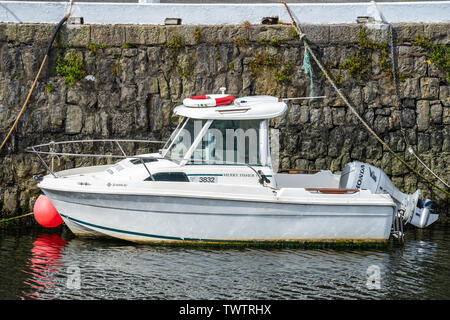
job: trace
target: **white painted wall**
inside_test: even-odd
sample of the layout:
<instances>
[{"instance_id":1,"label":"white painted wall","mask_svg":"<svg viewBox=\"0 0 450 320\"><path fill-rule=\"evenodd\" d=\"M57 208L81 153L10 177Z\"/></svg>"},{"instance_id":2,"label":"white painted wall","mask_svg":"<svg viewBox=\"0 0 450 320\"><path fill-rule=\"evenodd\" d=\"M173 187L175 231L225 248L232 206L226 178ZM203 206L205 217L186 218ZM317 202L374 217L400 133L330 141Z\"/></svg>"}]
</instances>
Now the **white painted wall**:
<instances>
[{"instance_id":1,"label":"white painted wall","mask_svg":"<svg viewBox=\"0 0 450 320\"><path fill-rule=\"evenodd\" d=\"M164 24L165 18L181 18L183 24L240 24L245 21L258 25L263 17L278 16L281 21L287 22L291 21L283 5L278 3L262 4L199 4L135 3L79 3L75 2L71 17L84 17L84 24ZM324 24L355 23L358 16L367 16L371 3L293 3L288 5L301 24ZM385 2L376 4L388 22L393 23L408 22L412 23L425 22L450 22L450 1L424 1L420 2ZM58 23L68 9L68 2L36 2L14 1L0 1L0 22L33 23Z\"/></svg>"}]
</instances>

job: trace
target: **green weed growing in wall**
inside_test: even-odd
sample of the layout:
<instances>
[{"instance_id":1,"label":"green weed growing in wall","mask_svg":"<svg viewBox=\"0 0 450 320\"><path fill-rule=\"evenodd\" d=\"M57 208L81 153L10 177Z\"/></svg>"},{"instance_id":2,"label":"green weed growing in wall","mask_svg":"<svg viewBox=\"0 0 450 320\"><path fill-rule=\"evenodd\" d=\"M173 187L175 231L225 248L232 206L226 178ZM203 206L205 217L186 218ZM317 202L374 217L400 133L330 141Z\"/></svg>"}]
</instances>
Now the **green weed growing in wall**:
<instances>
[{"instance_id":1,"label":"green weed growing in wall","mask_svg":"<svg viewBox=\"0 0 450 320\"><path fill-rule=\"evenodd\" d=\"M350 55L343 63L339 65L340 73L337 77L338 79L342 80L342 71L347 71L351 77L360 80L367 80L371 75L372 55L374 52L378 52L379 56L378 64L381 71L391 82L393 78L393 66L390 57L389 46L387 42L377 42L369 39L366 29L360 29L358 35L357 48L355 53ZM404 81L409 75L398 73L397 77L400 81Z\"/></svg>"},{"instance_id":2,"label":"green weed growing in wall","mask_svg":"<svg viewBox=\"0 0 450 320\"><path fill-rule=\"evenodd\" d=\"M201 32L200 28L196 27L194 31L194 39L196 43L200 42L201 36Z\"/></svg>"},{"instance_id":3,"label":"green weed growing in wall","mask_svg":"<svg viewBox=\"0 0 450 320\"><path fill-rule=\"evenodd\" d=\"M91 42L85 47L88 49L88 50L95 54L99 49L103 49L107 48L107 45L101 45Z\"/></svg>"},{"instance_id":4,"label":"green weed growing in wall","mask_svg":"<svg viewBox=\"0 0 450 320\"><path fill-rule=\"evenodd\" d=\"M421 37L417 35L415 39L412 43L416 45L420 46L428 50L430 57L430 61L434 63L438 68L446 74L446 79L447 83L450 83L450 44L437 44L433 43L424 37Z\"/></svg>"},{"instance_id":5,"label":"green weed growing in wall","mask_svg":"<svg viewBox=\"0 0 450 320\"><path fill-rule=\"evenodd\" d=\"M285 65L281 66L281 68L275 72L275 79L277 83L281 85L282 84L286 82L290 81L293 71L293 67L291 62L287 62Z\"/></svg>"},{"instance_id":6,"label":"green weed growing in wall","mask_svg":"<svg viewBox=\"0 0 450 320\"><path fill-rule=\"evenodd\" d=\"M47 93L51 93L53 91L53 87L52 82L51 84L50 82L46 84L46 91Z\"/></svg>"},{"instance_id":7,"label":"green weed growing in wall","mask_svg":"<svg viewBox=\"0 0 450 320\"><path fill-rule=\"evenodd\" d=\"M68 52L62 59L59 55L57 59L56 71L59 75L63 77L66 85L69 88L77 81L82 79L85 73L83 69L82 57L81 54L77 54L73 52Z\"/></svg>"},{"instance_id":8,"label":"green weed growing in wall","mask_svg":"<svg viewBox=\"0 0 450 320\"><path fill-rule=\"evenodd\" d=\"M182 35L174 35L171 39L171 40L165 43L164 46L173 50L177 50L181 48L185 47L185 41Z\"/></svg>"}]
</instances>

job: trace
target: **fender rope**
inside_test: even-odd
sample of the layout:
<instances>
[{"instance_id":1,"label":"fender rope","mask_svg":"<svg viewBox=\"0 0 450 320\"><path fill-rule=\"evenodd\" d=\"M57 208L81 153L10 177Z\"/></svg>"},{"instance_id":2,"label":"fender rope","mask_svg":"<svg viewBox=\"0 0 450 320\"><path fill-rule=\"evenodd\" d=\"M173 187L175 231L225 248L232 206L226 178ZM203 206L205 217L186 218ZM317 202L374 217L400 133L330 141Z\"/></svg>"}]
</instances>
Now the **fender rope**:
<instances>
[{"instance_id":1,"label":"fender rope","mask_svg":"<svg viewBox=\"0 0 450 320\"><path fill-rule=\"evenodd\" d=\"M310 47L304 34L299 27L296 22L294 18L288 5L284 2L278 2L284 5L292 21L292 24L296 30L306 49L314 60L334 89L340 97L349 108L368 131L397 159L403 164L410 170L425 181L448 196L450 192L435 184L412 167L402 158L389 147L370 127L358 113L339 89L333 80L332 80L327 71L323 66Z\"/></svg>"}]
</instances>

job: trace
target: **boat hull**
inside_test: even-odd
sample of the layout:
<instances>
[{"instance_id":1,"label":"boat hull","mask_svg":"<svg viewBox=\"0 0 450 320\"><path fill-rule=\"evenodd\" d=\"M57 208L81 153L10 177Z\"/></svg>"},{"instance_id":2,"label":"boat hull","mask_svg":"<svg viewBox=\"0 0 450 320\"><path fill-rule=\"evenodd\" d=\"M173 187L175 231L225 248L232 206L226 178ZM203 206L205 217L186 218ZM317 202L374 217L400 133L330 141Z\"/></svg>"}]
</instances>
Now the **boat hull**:
<instances>
[{"instance_id":1,"label":"boat hull","mask_svg":"<svg viewBox=\"0 0 450 320\"><path fill-rule=\"evenodd\" d=\"M394 208L390 205L372 205L352 204L345 201L333 204L265 202L215 199L204 197L197 198L177 196L110 194L87 193L52 190L44 190L73 234L84 236L104 236L145 243L164 242L226 243L243 242L336 242L341 241L364 242L384 242L389 238Z\"/></svg>"}]
</instances>

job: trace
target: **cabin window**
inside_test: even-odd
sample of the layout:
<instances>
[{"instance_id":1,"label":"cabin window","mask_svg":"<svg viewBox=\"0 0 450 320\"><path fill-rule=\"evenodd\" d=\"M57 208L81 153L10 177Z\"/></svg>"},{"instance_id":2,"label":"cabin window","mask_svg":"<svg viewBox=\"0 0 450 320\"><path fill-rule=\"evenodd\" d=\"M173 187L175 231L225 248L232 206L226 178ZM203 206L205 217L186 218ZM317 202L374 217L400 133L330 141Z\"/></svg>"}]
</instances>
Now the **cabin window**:
<instances>
[{"instance_id":1,"label":"cabin window","mask_svg":"<svg viewBox=\"0 0 450 320\"><path fill-rule=\"evenodd\" d=\"M153 178L149 176L144 181L155 181L161 181L180 182L190 182L188 177L187 176L184 172L159 172L159 173L152 174Z\"/></svg>"},{"instance_id":2,"label":"cabin window","mask_svg":"<svg viewBox=\"0 0 450 320\"><path fill-rule=\"evenodd\" d=\"M156 158L143 158L142 160L140 159L134 159L130 160L131 163L135 165L141 164L144 163L148 163L158 161Z\"/></svg>"},{"instance_id":3,"label":"cabin window","mask_svg":"<svg viewBox=\"0 0 450 320\"><path fill-rule=\"evenodd\" d=\"M261 165L259 150L260 132L260 126L261 120L214 120L205 133L202 140L193 151L190 160L190 164L238 164Z\"/></svg>"},{"instance_id":4,"label":"cabin window","mask_svg":"<svg viewBox=\"0 0 450 320\"><path fill-rule=\"evenodd\" d=\"M267 143L260 143L265 141L266 135L260 133L267 133L267 120L210 120L188 119L183 125L171 142L164 156L166 158L179 163L183 161L187 161L191 164L245 164L257 166L263 165L267 165Z\"/></svg>"}]
</instances>

